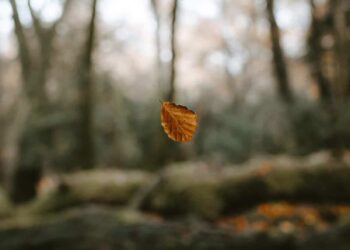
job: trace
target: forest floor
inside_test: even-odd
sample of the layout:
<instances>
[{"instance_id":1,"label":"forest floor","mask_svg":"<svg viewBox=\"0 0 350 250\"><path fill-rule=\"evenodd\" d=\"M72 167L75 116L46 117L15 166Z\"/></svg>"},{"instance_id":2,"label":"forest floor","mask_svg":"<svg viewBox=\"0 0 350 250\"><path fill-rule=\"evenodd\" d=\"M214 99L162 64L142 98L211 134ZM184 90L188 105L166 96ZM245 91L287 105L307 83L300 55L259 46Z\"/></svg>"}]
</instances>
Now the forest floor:
<instances>
[{"instance_id":1,"label":"forest floor","mask_svg":"<svg viewBox=\"0 0 350 250\"><path fill-rule=\"evenodd\" d=\"M350 163L345 159L336 162L325 152L298 159L285 156L255 159L243 165L223 167L210 166L202 162L174 164L157 173L151 173L135 170L110 170L103 169L74 173L58 177L44 177L38 187L39 196L34 202L18 207L13 207L3 199L0 208L0 249L8 250L85 249L107 250L112 249L223 249L311 249L350 249Z\"/></svg>"}]
</instances>

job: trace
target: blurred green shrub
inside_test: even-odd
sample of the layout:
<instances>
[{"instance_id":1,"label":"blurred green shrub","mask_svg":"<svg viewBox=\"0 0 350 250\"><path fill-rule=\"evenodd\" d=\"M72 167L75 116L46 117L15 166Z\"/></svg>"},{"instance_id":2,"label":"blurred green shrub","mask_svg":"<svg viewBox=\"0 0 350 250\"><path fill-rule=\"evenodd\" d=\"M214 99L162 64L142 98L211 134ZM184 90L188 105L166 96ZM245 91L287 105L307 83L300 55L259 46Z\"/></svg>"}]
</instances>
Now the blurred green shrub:
<instances>
[{"instance_id":1,"label":"blurred green shrub","mask_svg":"<svg viewBox=\"0 0 350 250\"><path fill-rule=\"evenodd\" d=\"M227 107L218 112L207 113L203 115L198 133L196 139L196 145L197 155L205 159L217 161L220 163L237 162L241 162L257 154L280 154L305 155L317 151L323 150L340 151L350 147L350 105L347 103L335 105L335 104L322 105L314 102L303 100L299 100L293 105L287 106L274 99L269 100L264 100L254 105L246 105L238 108L234 107Z\"/></svg>"},{"instance_id":2,"label":"blurred green shrub","mask_svg":"<svg viewBox=\"0 0 350 250\"><path fill-rule=\"evenodd\" d=\"M10 215L13 211L12 209L13 209L12 205L5 192L1 187L0 190L0 218L2 217L6 217Z\"/></svg>"}]
</instances>

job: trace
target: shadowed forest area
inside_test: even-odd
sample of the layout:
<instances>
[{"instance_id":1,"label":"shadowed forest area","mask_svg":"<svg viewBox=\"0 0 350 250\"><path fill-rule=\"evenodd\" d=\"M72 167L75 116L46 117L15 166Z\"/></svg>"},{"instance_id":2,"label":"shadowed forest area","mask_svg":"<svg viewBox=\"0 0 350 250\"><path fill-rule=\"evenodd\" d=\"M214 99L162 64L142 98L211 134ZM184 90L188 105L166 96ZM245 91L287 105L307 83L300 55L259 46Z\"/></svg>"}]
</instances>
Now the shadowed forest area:
<instances>
[{"instance_id":1,"label":"shadowed forest area","mask_svg":"<svg viewBox=\"0 0 350 250\"><path fill-rule=\"evenodd\" d=\"M0 250L138 250L144 249L167 250L241 249L254 250L260 249L289 250L350 249L350 2L345 0L160 0L0 0ZM161 104L164 100L184 105L198 114L199 126L191 142L181 143L170 140L162 129L160 118Z\"/></svg>"}]
</instances>

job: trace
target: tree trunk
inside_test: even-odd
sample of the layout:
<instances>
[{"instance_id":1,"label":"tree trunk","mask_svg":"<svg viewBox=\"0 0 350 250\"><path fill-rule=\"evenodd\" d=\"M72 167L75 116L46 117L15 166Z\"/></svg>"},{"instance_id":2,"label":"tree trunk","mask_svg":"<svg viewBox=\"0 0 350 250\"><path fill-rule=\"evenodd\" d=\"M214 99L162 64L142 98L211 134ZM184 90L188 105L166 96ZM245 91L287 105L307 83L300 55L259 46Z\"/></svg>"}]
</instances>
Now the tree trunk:
<instances>
[{"instance_id":1,"label":"tree trunk","mask_svg":"<svg viewBox=\"0 0 350 250\"><path fill-rule=\"evenodd\" d=\"M156 24L155 36L156 50L156 67L157 81L159 92L159 93L163 93L163 88L164 90L163 83L163 64L161 58L161 19L159 11L158 1L156 0L151 0L151 3L152 11Z\"/></svg>"},{"instance_id":2,"label":"tree trunk","mask_svg":"<svg viewBox=\"0 0 350 250\"><path fill-rule=\"evenodd\" d=\"M350 90L348 86L349 78L349 47L350 49L349 42L346 12L347 4L347 0L334 0L334 7L333 11L335 38L335 68L335 89L336 95L339 99L343 99L349 96L349 92Z\"/></svg>"},{"instance_id":3,"label":"tree trunk","mask_svg":"<svg viewBox=\"0 0 350 250\"><path fill-rule=\"evenodd\" d=\"M157 166L161 166L174 161L183 160L184 158L180 148L177 144L169 140L160 127L156 132L156 140L152 151L155 156L154 163ZM165 96L166 100L171 102L175 102L176 88L176 66L177 52L176 48L177 22L178 0L174 0L171 12L170 38L170 45L172 56L170 63L169 88Z\"/></svg>"},{"instance_id":4,"label":"tree trunk","mask_svg":"<svg viewBox=\"0 0 350 250\"><path fill-rule=\"evenodd\" d=\"M314 0L310 0L310 5L312 13L312 17L310 30L310 34L308 39L309 49L309 58L311 66L311 70L314 77L317 83L319 91L321 101L329 101L331 98L331 89L330 84L327 78L325 77L322 66L322 48L321 43L323 24L316 16L316 8Z\"/></svg>"},{"instance_id":5,"label":"tree trunk","mask_svg":"<svg viewBox=\"0 0 350 250\"><path fill-rule=\"evenodd\" d=\"M82 59L80 70L80 74L81 79L79 80L80 102L79 107L81 116L78 127L78 142L77 163L79 167L84 168L93 168L95 165L95 155L93 135L93 73L93 67L92 56L94 48L96 27L96 20L97 0L92 0L91 12L91 16L87 32L88 35L86 39L85 45L83 50Z\"/></svg>"},{"instance_id":6,"label":"tree trunk","mask_svg":"<svg viewBox=\"0 0 350 250\"><path fill-rule=\"evenodd\" d=\"M289 79L284 54L280 44L280 34L279 29L277 25L274 13L274 0L267 0L267 10L268 18L270 25L270 33L272 45L273 58L273 62L276 76L277 80L277 87L279 94L284 101L289 102L293 102L293 97L291 92L290 87Z\"/></svg>"},{"instance_id":7,"label":"tree trunk","mask_svg":"<svg viewBox=\"0 0 350 250\"><path fill-rule=\"evenodd\" d=\"M178 0L174 0L172 9L171 14L171 21L170 36L171 34L170 40L171 52L172 56L170 64L170 77L169 82L170 88L167 96L167 100L172 102L175 99L176 91L175 85L176 81L176 61L177 57L176 44L176 40L177 22L177 18Z\"/></svg>"}]
</instances>

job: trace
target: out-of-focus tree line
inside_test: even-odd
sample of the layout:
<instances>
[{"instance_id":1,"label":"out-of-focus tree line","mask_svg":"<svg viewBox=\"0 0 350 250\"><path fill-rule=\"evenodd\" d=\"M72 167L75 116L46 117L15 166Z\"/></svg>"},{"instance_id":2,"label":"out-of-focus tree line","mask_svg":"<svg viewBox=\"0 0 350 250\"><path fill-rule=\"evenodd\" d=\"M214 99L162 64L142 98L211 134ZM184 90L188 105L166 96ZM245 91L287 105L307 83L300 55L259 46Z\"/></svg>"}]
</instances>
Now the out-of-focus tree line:
<instances>
[{"instance_id":1,"label":"out-of-focus tree line","mask_svg":"<svg viewBox=\"0 0 350 250\"><path fill-rule=\"evenodd\" d=\"M108 26L103 18L107 1L98 0L84 1L71 0L45 1L55 7L55 18L45 18L45 4L37 5L34 1L2 0L1 5L9 9L11 26L10 43L0 54L0 166L2 182L15 202L24 202L35 196L35 187L43 174L110 166L155 170L170 162L199 159L220 164L243 161L256 154L288 153L301 155L324 149L331 150L336 157L342 157L350 143L350 116L349 107L350 85L350 2L343 0L254 0L246 1L212 0L196 2L213 8L214 14L203 16L197 15L186 0L145 0L152 28L120 21ZM199 113L200 127L193 144L179 145L170 141L161 130L159 119L159 102L163 100L175 101L187 105ZM300 11L306 15L300 19Z\"/></svg>"}]
</instances>

